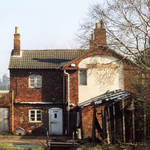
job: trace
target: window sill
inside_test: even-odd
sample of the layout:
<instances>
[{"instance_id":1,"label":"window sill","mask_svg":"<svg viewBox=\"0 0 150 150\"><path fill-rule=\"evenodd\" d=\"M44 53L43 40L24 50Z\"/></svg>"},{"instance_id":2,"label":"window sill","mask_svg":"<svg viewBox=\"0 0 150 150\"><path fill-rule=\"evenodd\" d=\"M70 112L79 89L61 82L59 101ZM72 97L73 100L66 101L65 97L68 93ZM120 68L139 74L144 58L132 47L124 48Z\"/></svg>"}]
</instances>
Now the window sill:
<instances>
[{"instance_id":1,"label":"window sill","mask_svg":"<svg viewBox=\"0 0 150 150\"><path fill-rule=\"evenodd\" d=\"M42 123L42 121L40 122L28 122L31 123Z\"/></svg>"},{"instance_id":2,"label":"window sill","mask_svg":"<svg viewBox=\"0 0 150 150\"><path fill-rule=\"evenodd\" d=\"M43 87L41 87L28 87L31 89L39 89Z\"/></svg>"}]
</instances>

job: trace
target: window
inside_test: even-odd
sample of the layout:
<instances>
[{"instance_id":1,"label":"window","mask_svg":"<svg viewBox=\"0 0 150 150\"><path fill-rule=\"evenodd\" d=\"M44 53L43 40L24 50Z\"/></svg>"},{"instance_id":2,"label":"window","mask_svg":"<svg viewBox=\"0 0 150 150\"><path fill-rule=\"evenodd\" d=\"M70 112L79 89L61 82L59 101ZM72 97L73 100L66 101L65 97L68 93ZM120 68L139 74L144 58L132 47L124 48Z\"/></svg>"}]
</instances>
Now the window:
<instances>
[{"instance_id":1,"label":"window","mask_svg":"<svg viewBox=\"0 0 150 150\"><path fill-rule=\"evenodd\" d=\"M79 84L83 85L87 85L87 70L85 69L81 69L79 72Z\"/></svg>"},{"instance_id":2,"label":"window","mask_svg":"<svg viewBox=\"0 0 150 150\"><path fill-rule=\"evenodd\" d=\"M30 75L29 78L29 87L32 88L41 88L42 86L42 76L40 75Z\"/></svg>"},{"instance_id":3,"label":"window","mask_svg":"<svg viewBox=\"0 0 150 150\"><path fill-rule=\"evenodd\" d=\"M54 118L57 118L57 113L55 113L54 116Z\"/></svg>"},{"instance_id":4,"label":"window","mask_svg":"<svg viewBox=\"0 0 150 150\"><path fill-rule=\"evenodd\" d=\"M29 110L29 122L42 122L42 110L38 109L33 109Z\"/></svg>"}]
</instances>

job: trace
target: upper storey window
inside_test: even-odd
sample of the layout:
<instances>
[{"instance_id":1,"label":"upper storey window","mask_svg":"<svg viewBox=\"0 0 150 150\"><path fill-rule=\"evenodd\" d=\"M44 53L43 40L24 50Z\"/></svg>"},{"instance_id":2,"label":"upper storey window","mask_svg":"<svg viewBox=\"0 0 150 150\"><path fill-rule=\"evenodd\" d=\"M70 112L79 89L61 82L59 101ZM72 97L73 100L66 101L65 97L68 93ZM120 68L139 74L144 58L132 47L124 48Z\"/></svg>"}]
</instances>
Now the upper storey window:
<instances>
[{"instance_id":1,"label":"upper storey window","mask_svg":"<svg viewBox=\"0 0 150 150\"><path fill-rule=\"evenodd\" d=\"M79 84L82 85L87 85L87 70L85 69L81 69L79 72Z\"/></svg>"},{"instance_id":2,"label":"upper storey window","mask_svg":"<svg viewBox=\"0 0 150 150\"><path fill-rule=\"evenodd\" d=\"M29 78L29 87L32 88L41 88L42 86L42 76L40 75L30 75Z\"/></svg>"}]
</instances>

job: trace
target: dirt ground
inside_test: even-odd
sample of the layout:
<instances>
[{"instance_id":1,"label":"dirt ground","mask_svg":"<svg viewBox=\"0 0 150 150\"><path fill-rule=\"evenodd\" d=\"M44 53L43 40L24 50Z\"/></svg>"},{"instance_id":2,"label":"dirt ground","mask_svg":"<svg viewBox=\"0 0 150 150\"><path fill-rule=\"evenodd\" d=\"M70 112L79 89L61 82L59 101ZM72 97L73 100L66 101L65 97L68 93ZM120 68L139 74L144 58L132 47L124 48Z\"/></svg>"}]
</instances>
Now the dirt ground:
<instances>
[{"instance_id":1,"label":"dirt ground","mask_svg":"<svg viewBox=\"0 0 150 150\"><path fill-rule=\"evenodd\" d=\"M46 136L39 136L39 139L38 138L38 136L14 136L8 135L10 136L4 135L5 136L1 135L0 135L0 146L4 144L7 145L37 145L42 146L42 144L40 142L41 141L45 143L46 143ZM128 144L120 146L117 143L117 145L109 145L105 144L107 145L103 145L101 149L108 149L112 150L117 149L122 150L126 149L131 150L135 149L136 150L150 150L150 146L144 145L143 144L135 145L135 146L131 144L130 145ZM71 142L71 137L63 136L50 136L49 140L50 139L51 140L55 139L60 140L66 140L64 141L70 140ZM92 145L90 141L85 141L84 143L80 145L80 147L87 148L92 147ZM117 148L118 146L120 147L118 148ZM39 140L40 139L40 141Z\"/></svg>"},{"instance_id":2,"label":"dirt ground","mask_svg":"<svg viewBox=\"0 0 150 150\"><path fill-rule=\"evenodd\" d=\"M45 143L46 143L46 136L39 136L39 138L38 140L38 136L11 136L1 135L0 138L0 145L3 144L9 144L7 145L12 144L21 144L36 145L43 145L39 142L41 141ZM65 136L60 137L57 136L53 137L55 136L49 138L50 140L54 139L58 139L63 140L61 139L66 140L71 140L69 137Z\"/></svg>"}]
</instances>

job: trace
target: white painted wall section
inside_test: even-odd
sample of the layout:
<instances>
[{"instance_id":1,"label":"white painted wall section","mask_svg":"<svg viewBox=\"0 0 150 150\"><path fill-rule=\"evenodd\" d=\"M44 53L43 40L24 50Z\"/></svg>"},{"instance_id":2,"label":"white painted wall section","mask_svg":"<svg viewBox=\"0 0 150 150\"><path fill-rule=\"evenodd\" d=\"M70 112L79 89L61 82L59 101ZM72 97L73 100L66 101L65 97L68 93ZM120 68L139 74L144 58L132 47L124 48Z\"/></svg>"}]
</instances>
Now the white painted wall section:
<instances>
[{"instance_id":1,"label":"white painted wall section","mask_svg":"<svg viewBox=\"0 0 150 150\"><path fill-rule=\"evenodd\" d=\"M81 69L87 69L87 85L80 85L79 83L79 103L83 102L99 95L103 94L109 90L110 91L120 89L124 90L124 65L122 61L112 56L102 55L96 55L94 56L88 57L84 59L80 62L78 67Z\"/></svg>"}]
</instances>

